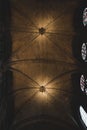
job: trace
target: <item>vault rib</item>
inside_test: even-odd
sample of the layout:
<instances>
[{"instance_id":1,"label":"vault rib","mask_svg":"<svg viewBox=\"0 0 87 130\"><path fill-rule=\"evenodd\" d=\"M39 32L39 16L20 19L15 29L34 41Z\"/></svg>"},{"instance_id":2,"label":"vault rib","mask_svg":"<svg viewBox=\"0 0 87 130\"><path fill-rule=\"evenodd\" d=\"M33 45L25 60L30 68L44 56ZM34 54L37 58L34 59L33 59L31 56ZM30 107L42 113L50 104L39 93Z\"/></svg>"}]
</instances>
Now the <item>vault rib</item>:
<instances>
[{"instance_id":1,"label":"vault rib","mask_svg":"<svg viewBox=\"0 0 87 130\"><path fill-rule=\"evenodd\" d=\"M57 79L61 77L70 73L76 72L78 70L76 69L72 70L70 70L63 73L57 76L51 80L46 84L44 85L45 87L53 82Z\"/></svg>"},{"instance_id":2,"label":"vault rib","mask_svg":"<svg viewBox=\"0 0 87 130\"><path fill-rule=\"evenodd\" d=\"M52 42L51 43L55 45L56 47L62 51L63 51L64 55L67 55L65 56L69 55L68 52L64 51L66 50L62 48L52 40L48 37L50 36L45 35L48 40ZM72 60L74 58L72 56L68 56L71 57ZM64 52L65 52L65 53L64 54Z\"/></svg>"},{"instance_id":3,"label":"vault rib","mask_svg":"<svg viewBox=\"0 0 87 130\"><path fill-rule=\"evenodd\" d=\"M22 46L18 47L19 48L15 51L14 51L12 56L13 56L17 53L19 53L17 52L21 49L23 48L23 49L21 52L22 53L24 53L24 50L32 45L33 44L31 43L39 37L39 34L30 41L28 41L28 43L30 42L31 44L28 44L27 46L26 45L24 49L23 47L25 46ZM26 44L26 42L23 43Z\"/></svg>"},{"instance_id":4,"label":"vault rib","mask_svg":"<svg viewBox=\"0 0 87 130\"><path fill-rule=\"evenodd\" d=\"M26 77L27 77L27 79L31 80L31 81L40 87L40 85L34 80L26 74L19 70L15 68L11 67L10 66L10 70L15 71L19 73L20 73Z\"/></svg>"},{"instance_id":5,"label":"vault rib","mask_svg":"<svg viewBox=\"0 0 87 130\"><path fill-rule=\"evenodd\" d=\"M63 63L69 65L76 66L76 64L75 63L71 63L64 61L60 60L46 59L22 59L18 60L10 61L9 60L8 65L20 64L20 62L25 62L38 63L50 64L54 64L57 63L55 64L59 63Z\"/></svg>"}]
</instances>

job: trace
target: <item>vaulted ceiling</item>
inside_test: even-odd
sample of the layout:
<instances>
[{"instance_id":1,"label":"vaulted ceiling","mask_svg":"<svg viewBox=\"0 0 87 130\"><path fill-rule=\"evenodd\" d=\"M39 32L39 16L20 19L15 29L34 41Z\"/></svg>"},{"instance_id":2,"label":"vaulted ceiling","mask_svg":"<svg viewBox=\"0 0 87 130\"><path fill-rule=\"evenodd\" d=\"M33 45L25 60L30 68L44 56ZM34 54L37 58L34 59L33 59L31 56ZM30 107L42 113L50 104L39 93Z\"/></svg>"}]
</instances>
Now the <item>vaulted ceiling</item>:
<instances>
[{"instance_id":1,"label":"vaulted ceiling","mask_svg":"<svg viewBox=\"0 0 87 130\"><path fill-rule=\"evenodd\" d=\"M26 125L26 129L34 129L31 124L38 122L46 122L41 125L37 123L38 125L34 124L35 127L43 129L40 127L44 125L44 129L50 129L46 123L47 122L54 122L56 129L64 127L68 129L77 130L77 126L73 120L71 109L71 101L73 93L72 90L73 86L71 77L72 73L77 72L77 62L73 55L72 48L72 42L75 35L74 27L73 21L76 9L78 5L78 1L74 0L69 1L69 0L39 0L11 0L11 23L10 28L12 40L12 54L11 59L9 63L10 68L13 73L13 91L11 96L14 97L15 111L15 117L14 121L12 125L12 129L14 128L18 130L24 130Z\"/></svg>"}]
</instances>

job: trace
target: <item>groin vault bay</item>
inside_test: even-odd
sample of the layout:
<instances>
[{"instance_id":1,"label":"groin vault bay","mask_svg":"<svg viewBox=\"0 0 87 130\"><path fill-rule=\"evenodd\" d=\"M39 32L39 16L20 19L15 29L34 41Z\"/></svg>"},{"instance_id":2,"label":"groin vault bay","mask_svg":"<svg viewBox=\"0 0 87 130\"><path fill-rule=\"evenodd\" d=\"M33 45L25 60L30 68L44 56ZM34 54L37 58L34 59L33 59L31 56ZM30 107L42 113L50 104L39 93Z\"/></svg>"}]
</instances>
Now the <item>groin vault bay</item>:
<instances>
[{"instance_id":1,"label":"groin vault bay","mask_svg":"<svg viewBox=\"0 0 87 130\"><path fill-rule=\"evenodd\" d=\"M0 0L0 130L38 130L76 130L87 130L87 0L24 0Z\"/></svg>"}]
</instances>

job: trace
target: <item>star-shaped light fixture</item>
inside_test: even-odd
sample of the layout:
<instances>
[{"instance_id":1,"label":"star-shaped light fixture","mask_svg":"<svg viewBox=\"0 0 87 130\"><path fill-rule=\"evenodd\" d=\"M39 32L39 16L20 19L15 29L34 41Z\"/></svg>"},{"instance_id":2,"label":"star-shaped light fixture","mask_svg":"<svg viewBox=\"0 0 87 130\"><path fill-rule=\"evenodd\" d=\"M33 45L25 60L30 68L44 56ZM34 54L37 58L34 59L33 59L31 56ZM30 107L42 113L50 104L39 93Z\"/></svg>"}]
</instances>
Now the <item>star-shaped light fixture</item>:
<instances>
[{"instance_id":1,"label":"star-shaped light fixture","mask_svg":"<svg viewBox=\"0 0 87 130\"><path fill-rule=\"evenodd\" d=\"M46 88L44 86L40 86L39 91L43 93L46 92Z\"/></svg>"},{"instance_id":2,"label":"star-shaped light fixture","mask_svg":"<svg viewBox=\"0 0 87 130\"><path fill-rule=\"evenodd\" d=\"M44 35L46 31L46 29L42 27L40 28L39 29L39 33L40 35Z\"/></svg>"}]
</instances>

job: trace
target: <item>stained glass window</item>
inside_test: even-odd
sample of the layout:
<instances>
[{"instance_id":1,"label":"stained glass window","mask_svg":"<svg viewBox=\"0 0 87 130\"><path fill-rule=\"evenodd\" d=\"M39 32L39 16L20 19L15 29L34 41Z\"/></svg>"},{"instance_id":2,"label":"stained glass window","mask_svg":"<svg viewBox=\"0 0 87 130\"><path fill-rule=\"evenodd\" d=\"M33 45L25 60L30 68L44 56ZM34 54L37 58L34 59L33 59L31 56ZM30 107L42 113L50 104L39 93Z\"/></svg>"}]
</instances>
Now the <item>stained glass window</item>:
<instances>
[{"instance_id":1,"label":"stained glass window","mask_svg":"<svg viewBox=\"0 0 87 130\"><path fill-rule=\"evenodd\" d=\"M86 127L87 127L87 114L83 107L81 105L80 107L80 115L82 120Z\"/></svg>"},{"instance_id":2,"label":"stained glass window","mask_svg":"<svg viewBox=\"0 0 87 130\"><path fill-rule=\"evenodd\" d=\"M86 76L82 75L81 74L80 81L80 86L82 91L87 95L87 80Z\"/></svg>"},{"instance_id":3,"label":"stained glass window","mask_svg":"<svg viewBox=\"0 0 87 130\"><path fill-rule=\"evenodd\" d=\"M83 23L85 27L87 24L87 8L85 8L83 12Z\"/></svg>"},{"instance_id":4,"label":"stained glass window","mask_svg":"<svg viewBox=\"0 0 87 130\"><path fill-rule=\"evenodd\" d=\"M82 45L81 52L82 59L86 62L87 62L87 43L83 43Z\"/></svg>"}]
</instances>

